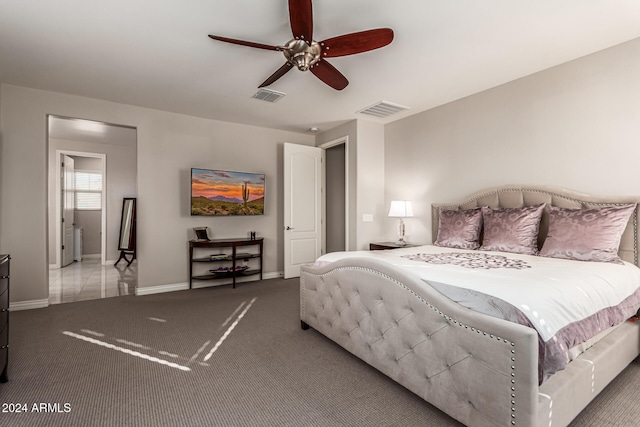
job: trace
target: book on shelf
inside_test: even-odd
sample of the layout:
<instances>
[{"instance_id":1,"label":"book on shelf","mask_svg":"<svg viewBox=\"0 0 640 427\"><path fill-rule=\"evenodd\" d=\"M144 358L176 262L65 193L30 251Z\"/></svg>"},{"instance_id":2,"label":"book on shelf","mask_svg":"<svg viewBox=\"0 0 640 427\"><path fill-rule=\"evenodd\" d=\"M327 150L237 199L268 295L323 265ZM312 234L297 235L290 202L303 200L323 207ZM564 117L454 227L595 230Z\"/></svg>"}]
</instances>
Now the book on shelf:
<instances>
[{"instance_id":1,"label":"book on shelf","mask_svg":"<svg viewBox=\"0 0 640 427\"><path fill-rule=\"evenodd\" d=\"M212 254L211 256L210 254L210 259L213 260L226 260L228 259L228 255L224 254Z\"/></svg>"}]
</instances>

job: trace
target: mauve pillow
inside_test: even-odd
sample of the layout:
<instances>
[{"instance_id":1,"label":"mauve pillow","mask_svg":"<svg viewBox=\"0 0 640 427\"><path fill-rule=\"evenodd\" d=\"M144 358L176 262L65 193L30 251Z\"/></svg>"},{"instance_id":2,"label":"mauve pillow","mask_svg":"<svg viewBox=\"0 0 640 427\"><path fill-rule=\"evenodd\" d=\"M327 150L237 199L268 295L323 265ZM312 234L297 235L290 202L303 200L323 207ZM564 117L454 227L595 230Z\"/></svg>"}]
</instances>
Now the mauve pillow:
<instances>
[{"instance_id":1,"label":"mauve pillow","mask_svg":"<svg viewBox=\"0 0 640 427\"><path fill-rule=\"evenodd\" d=\"M545 203L539 205L517 208L506 208L494 210L486 206L482 207L482 211L484 226L484 233L482 245L479 250L509 252L514 253L535 255L538 253L537 242L541 218Z\"/></svg>"},{"instance_id":2,"label":"mauve pillow","mask_svg":"<svg viewBox=\"0 0 640 427\"><path fill-rule=\"evenodd\" d=\"M540 253L541 256L576 260L621 263L618 253L621 237L625 229L631 214L635 210L636 204L628 204L617 206L589 209L570 209L555 207L550 207L549 214L549 231Z\"/></svg>"},{"instance_id":3,"label":"mauve pillow","mask_svg":"<svg viewBox=\"0 0 640 427\"><path fill-rule=\"evenodd\" d=\"M480 247L479 240L480 233L482 226L482 216L481 209L477 208L465 210L446 210L439 207L439 221L437 238L433 245L444 247L466 249L477 249Z\"/></svg>"}]
</instances>

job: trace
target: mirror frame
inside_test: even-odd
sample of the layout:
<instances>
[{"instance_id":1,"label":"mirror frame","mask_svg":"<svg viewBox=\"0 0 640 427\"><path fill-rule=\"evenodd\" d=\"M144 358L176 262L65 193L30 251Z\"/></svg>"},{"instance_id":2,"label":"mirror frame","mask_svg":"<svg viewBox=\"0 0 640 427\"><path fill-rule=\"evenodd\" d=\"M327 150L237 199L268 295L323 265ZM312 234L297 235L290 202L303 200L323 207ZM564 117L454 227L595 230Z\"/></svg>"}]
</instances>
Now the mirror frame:
<instances>
[{"instance_id":1,"label":"mirror frame","mask_svg":"<svg viewBox=\"0 0 640 427\"><path fill-rule=\"evenodd\" d=\"M123 258L129 266L136 257L136 198L131 198L127 197L123 199L123 204L121 218L121 222L118 246L118 250L120 250L120 256L114 265L117 265ZM132 253L132 256L130 260L126 257L127 253Z\"/></svg>"},{"instance_id":2,"label":"mirror frame","mask_svg":"<svg viewBox=\"0 0 640 427\"><path fill-rule=\"evenodd\" d=\"M135 223L136 217L135 210L136 198L124 198L121 218L120 234L118 250L132 251L135 247Z\"/></svg>"}]
</instances>

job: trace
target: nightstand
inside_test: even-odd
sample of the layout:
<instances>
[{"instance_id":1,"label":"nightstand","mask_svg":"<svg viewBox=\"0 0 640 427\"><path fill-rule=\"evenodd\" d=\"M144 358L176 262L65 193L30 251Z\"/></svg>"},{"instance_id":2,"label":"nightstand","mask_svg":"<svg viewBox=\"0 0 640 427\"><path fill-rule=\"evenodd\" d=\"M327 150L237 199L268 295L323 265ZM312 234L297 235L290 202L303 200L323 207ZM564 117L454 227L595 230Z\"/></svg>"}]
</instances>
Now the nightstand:
<instances>
[{"instance_id":1,"label":"nightstand","mask_svg":"<svg viewBox=\"0 0 640 427\"><path fill-rule=\"evenodd\" d=\"M375 243L370 243L370 250L382 250L402 248L421 246L422 245L416 244L409 244L401 245L395 242L373 242Z\"/></svg>"}]
</instances>

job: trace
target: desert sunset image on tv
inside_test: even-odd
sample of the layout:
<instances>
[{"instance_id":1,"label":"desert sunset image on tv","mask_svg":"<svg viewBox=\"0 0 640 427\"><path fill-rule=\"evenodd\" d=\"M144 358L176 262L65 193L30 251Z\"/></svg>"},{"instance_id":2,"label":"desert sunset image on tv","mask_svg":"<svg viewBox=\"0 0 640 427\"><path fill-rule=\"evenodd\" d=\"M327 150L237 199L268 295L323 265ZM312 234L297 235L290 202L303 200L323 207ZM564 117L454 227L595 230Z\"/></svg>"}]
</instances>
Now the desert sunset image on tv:
<instances>
[{"instance_id":1,"label":"desert sunset image on tv","mask_svg":"<svg viewBox=\"0 0 640 427\"><path fill-rule=\"evenodd\" d=\"M265 174L191 168L191 215L212 216L253 215L264 215Z\"/></svg>"}]
</instances>

